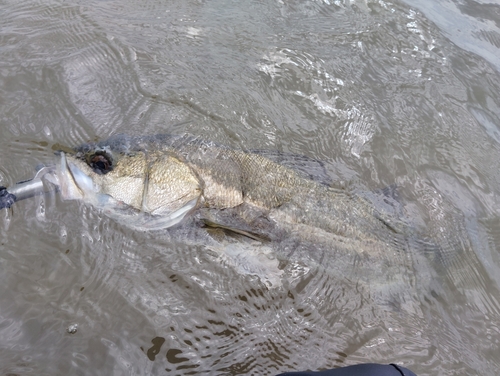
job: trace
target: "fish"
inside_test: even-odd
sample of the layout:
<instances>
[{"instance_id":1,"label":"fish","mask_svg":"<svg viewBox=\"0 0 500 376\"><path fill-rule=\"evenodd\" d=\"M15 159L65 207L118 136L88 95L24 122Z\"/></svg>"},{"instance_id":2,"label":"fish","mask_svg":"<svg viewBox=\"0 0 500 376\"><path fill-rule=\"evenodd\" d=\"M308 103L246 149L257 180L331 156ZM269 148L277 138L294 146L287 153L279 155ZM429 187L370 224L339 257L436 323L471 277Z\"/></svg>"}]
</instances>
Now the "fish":
<instances>
[{"instance_id":1,"label":"fish","mask_svg":"<svg viewBox=\"0 0 500 376\"><path fill-rule=\"evenodd\" d=\"M271 152L238 150L190 136L162 135L140 136L116 135L106 140L81 145L58 153L58 161L54 166L45 168L41 175L16 187L4 188L0 198L6 208L17 201L16 193L23 192L23 198L30 196L26 192L41 190L41 182L56 187L63 200L79 200L98 208L107 216L130 228L140 231L159 231L181 226L185 223L194 224L208 233L222 232L229 249L239 257L250 249L257 249L259 254L278 253L279 259L307 264L313 259L316 264L334 270L341 270L347 265L357 272L357 277L369 279L365 268L386 278L391 278L388 268L398 264L398 268L411 268L407 250L417 245L410 227L400 218L380 210L372 201L356 193L310 176L310 171L318 168L318 164L311 163L313 168L287 166L274 160ZM375 260L382 266L373 271L371 260ZM272 263L276 273L285 266ZM356 266L361 260L365 269ZM245 246L236 246L237 241Z\"/></svg>"},{"instance_id":2,"label":"fish","mask_svg":"<svg viewBox=\"0 0 500 376\"><path fill-rule=\"evenodd\" d=\"M157 230L174 226L195 211L202 213L206 224L218 224L222 227L242 227L241 232L255 227L252 232L264 234L264 229L259 229L258 220L264 217L272 222L298 226L314 227L332 235L354 240L385 239L383 234L394 235L397 225L393 219L379 211L367 200L344 189L335 188L305 177L294 169L275 162L261 153L247 152L184 136L160 135L136 137L118 135L102 142L85 144L76 148L74 153L60 153L60 161L53 182L59 187L63 198L82 200L106 209L113 217L128 212L130 219L122 221L134 229Z\"/></svg>"},{"instance_id":3,"label":"fish","mask_svg":"<svg viewBox=\"0 0 500 376\"><path fill-rule=\"evenodd\" d=\"M188 136L161 135L137 136L117 135L100 142L80 145L69 152L60 151L58 164L50 170L46 166L30 181L19 183L13 188L3 188L3 207L9 207L16 201L29 197L42 190L42 179L55 185L64 200L80 200L102 209L106 214L137 230L161 230L180 224L187 216L196 212L200 221L209 227L231 229L255 239L272 239L271 229L300 230L306 234L320 232L331 239L369 242L385 241L399 231L400 222L381 212L368 200L347 190L336 188L321 181L317 181L295 169L274 161L265 153L238 150Z\"/></svg>"}]
</instances>

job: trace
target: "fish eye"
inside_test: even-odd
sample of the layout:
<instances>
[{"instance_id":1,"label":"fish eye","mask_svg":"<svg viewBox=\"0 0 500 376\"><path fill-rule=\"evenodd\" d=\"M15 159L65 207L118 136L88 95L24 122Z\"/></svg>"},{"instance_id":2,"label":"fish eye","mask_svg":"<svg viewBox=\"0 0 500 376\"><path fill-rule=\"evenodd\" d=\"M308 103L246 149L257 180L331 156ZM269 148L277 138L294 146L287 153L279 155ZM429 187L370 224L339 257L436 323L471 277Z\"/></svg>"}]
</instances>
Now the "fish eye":
<instances>
[{"instance_id":1,"label":"fish eye","mask_svg":"<svg viewBox=\"0 0 500 376\"><path fill-rule=\"evenodd\" d=\"M112 170L112 164L111 159L108 155L101 153L97 153L92 155L88 158L87 162L89 165L94 171L95 172L99 174L105 174Z\"/></svg>"}]
</instances>

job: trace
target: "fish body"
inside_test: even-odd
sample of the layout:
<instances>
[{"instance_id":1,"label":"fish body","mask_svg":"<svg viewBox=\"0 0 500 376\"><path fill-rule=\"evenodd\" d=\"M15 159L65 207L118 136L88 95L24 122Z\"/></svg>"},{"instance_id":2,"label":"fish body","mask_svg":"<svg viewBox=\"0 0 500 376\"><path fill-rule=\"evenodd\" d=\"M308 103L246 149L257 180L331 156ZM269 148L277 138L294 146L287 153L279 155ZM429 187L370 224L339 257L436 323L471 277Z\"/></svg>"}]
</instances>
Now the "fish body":
<instances>
[{"instance_id":1,"label":"fish body","mask_svg":"<svg viewBox=\"0 0 500 376\"><path fill-rule=\"evenodd\" d=\"M155 219L170 216L183 208L199 209L211 217L206 221L217 222L221 220L234 222L236 217L248 225L263 217L289 228L310 227L338 237L363 240L384 238L383 233L393 234L389 217L385 218L366 200L343 190L333 188L302 176L296 171L275 162L263 155L229 148L191 138L161 135L144 137L117 136L99 143L80 146L73 155L68 154L59 171L59 185L72 187L62 194L67 198L87 199L95 204L110 202L120 207L126 207ZM230 226L235 223L222 223L221 225ZM216 215L220 211L231 214Z\"/></svg>"},{"instance_id":2,"label":"fish body","mask_svg":"<svg viewBox=\"0 0 500 376\"><path fill-rule=\"evenodd\" d=\"M119 135L95 144L86 144L76 148L74 153L63 154L58 174L58 185L72 187L62 191L63 197L81 199L101 208L107 215L132 228L143 230L159 230L192 220L209 232L216 229L232 235L228 244L226 235L223 248L234 247L233 236L239 237L239 244L251 241L253 245L245 249L265 250L270 255L269 248L282 260L319 265L330 270L344 269L347 264L355 270L359 278L372 278L375 271L383 281L394 273L383 267L367 272L375 262L393 269L395 264L404 271L412 267L406 251L411 245L411 234L398 218L394 218L379 210L369 201L349 191L335 188L309 178L299 171L276 162L262 154L234 149L190 137L162 135L141 137L132 137ZM280 274L275 270L266 274Z\"/></svg>"},{"instance_id":3,"label":"fish body","mask_svg":"<svg viewBox=\"0 0 500 376\"><path fill-rule=\"evenodd\" d=\"M133 229L146 230L159 230L194 221L200 230L215 235L212 249L222 249L234 259L244 260L261 259L275 253L280 259L293 260L305 264L312 262L325 268L343 273L350 267L358 274L356 278L371 279L375 271L383 281L400 272L406 272L412 267L406 251L412 247L412 234L402 221L379 210L372 202L347 190L339 189L310 178L306 168L291 168L270 158L270 154L237 150L186 136L161 135L137 137L118 135L102 142L85 144L67 152L60 152L59 161L50 173L45 172L43 179L57 186L63 199L84 201L102 210L104 214ZM283 270L275 261L263 263L258 260L258 266L244 266L244 270L259 270L259 275L265 279L270 275L279 276ZM38 187L40 182L33 180L28 187ZM218 241L218 230L223 232L223 241ZM378 264L376 271L371 270L374 261ZM255 250L255 257L248 253Z\"/></svg>"}]
</instances>

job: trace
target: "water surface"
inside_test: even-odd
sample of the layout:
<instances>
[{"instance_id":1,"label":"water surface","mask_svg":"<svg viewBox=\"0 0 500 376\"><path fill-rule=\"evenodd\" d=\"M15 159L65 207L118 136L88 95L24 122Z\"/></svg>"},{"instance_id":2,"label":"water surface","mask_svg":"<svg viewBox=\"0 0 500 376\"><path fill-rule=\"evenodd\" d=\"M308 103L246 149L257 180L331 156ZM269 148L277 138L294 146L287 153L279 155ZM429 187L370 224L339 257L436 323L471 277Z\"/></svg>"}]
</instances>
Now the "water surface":
<instances>
[{"instance_id":1,"label":"water surface","mask_svg":"<svg viewBox=\"0 0 500 376\"><path fill-rule=\"evenodd\" d=\"M50 196L35 197L0 213L0 372L19 375L272 374L289 370L320 369L364 362L400 363L420 375L495 374L499 368L500 316L500 168L500 5L485 1L368 0L278 1L11 1L0 2L0 184L7 185L32 176L36 164L52 162L54 150L117 134L187 133L236 148L274 150L323 160L330 178L379 202L381 188L396 187L399 214L430 243L440 244L438 248L417 245L404 254L388 255L373 266L354 256L340 259L338 267L325 270L312 263L289 263L280 283L270 288L267 280L246 272L232 255L207 247L202 234L148 233L130 231L91 207ZM332 254L327 264L337 261Z\"/></svg>"}]
</instances>

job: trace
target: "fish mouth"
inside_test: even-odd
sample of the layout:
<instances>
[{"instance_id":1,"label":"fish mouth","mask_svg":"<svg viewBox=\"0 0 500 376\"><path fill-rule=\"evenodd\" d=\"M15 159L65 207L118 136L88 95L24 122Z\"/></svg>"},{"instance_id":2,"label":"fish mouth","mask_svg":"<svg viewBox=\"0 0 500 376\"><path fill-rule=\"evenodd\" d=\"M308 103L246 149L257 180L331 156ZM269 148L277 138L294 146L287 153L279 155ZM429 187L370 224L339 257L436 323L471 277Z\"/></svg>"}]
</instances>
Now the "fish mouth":
<instances>
[{"instance_id":1,"label":"fish mouth","mask_svg":"<svg viewBox=\"0 0 500 376\"><path fill-rule=\"evenodd\" d=\"M95 190L92 178L75 164L68 160L66 153L60 151L60 162L57 171L57 175L58 185L63 199L70 200L83 199L96 193Z\"/></svg>"}]
</instances>

